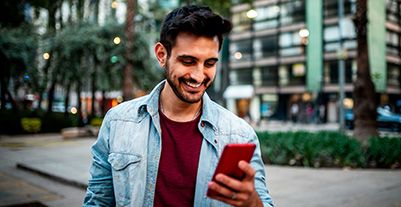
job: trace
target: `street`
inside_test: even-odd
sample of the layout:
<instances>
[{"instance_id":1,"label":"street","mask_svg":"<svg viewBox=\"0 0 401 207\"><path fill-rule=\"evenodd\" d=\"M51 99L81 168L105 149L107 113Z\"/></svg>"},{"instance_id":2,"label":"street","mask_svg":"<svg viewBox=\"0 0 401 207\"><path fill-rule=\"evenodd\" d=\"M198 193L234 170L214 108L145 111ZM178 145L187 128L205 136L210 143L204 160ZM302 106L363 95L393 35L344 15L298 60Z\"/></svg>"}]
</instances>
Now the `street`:
<instances>
[{"instance_id":1,"label":"street","mask_svg":"<svg viewBox=\"0 0 401 207\"><path fill-rule=\"evenodd\" d=\"M32 136L0 136L0 155L1 159L0 170L0 206L20 205L30 203L24 206L81 206L85 192L84 188L89 177L89 167L91 158L90 146L96 139L92 137L63 140L60 134L40 134ZM351 169L318 169L276 166L267 165L268 183L270 191L276 206L317 206L368 206L401 207L401 170Z\"/></svg>"}]
</instances>

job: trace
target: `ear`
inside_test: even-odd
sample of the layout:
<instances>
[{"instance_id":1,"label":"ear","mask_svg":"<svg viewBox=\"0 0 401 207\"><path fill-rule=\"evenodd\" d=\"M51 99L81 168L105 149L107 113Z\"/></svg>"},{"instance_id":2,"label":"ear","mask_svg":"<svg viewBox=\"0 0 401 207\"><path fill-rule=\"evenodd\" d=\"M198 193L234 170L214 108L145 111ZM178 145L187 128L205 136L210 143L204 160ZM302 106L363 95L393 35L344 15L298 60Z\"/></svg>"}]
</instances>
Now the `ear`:
<instances>
[{"instance_id":1,"label":"ear","mask_svg":"<svg viewBox=\"0 0 401 207\"><path fill-rule=\"evenodd\" d=\"M159 42L157 42L154 48L155 55L159 63L160 67L164 68L167 62L167 51L165 47Z\"/></svg>"}]
</instances>

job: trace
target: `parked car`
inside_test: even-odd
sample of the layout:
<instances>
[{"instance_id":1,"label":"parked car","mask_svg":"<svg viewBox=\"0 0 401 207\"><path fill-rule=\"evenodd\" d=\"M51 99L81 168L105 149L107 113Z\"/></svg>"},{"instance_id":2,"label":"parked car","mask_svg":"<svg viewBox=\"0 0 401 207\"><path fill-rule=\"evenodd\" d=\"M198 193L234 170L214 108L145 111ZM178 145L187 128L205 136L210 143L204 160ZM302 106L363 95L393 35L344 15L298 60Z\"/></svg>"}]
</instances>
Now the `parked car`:
<instances>
[{"instance_id":1,"label":"parked car","mask_svg":"<svg viewBox=\"0 0 401 207\"><path fill-rule=\"evenodd\" d=\"M378 128L388 129L399 132L401 131L401 114L397 114L393 112L387 107L378 107L377 110L377 118ZM346 128L351 129L355 128L354 127L354 115L352 109L346 109L345 112L345 124Z\"/></svg>"}]
</instances>

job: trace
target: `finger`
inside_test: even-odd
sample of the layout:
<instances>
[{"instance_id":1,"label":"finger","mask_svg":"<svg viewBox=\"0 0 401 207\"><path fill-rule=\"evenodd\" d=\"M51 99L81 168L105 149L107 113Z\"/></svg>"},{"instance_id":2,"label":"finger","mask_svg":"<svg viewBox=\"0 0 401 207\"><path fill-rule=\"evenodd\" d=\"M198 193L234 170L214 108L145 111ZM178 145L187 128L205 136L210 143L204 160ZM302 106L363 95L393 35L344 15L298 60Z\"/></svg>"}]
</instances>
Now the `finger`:
<instances>
[{"instance_id":1,"label":"finger","mask_svg":"<svg viewBox=\"0 0 401 207\"><path fill-rule=\"evenodd\" d=\"M247 162L244 161L240 161L238 165L238 166L245 174L245 178L243 179L249 180L253 180L256 172L252 166Z\"/></svg>"},{"instance_id":2,"label":"finger","mask_svg":"<svg viewBox=\"0 0 401 207\"><path fill-rule=\"evenodd\" d=\"M217 200L218 200L230 205L231 206L243 206L244 202L239 198L238 197L234 200L235 199L228 198L224 196L217 196L213 198Z\"/></svg>"},{"instance_id":3,"label":"finger","mask_svg":"<svg viewBox=\"0 0 401 207\"><path fill-rule=\"evenodd\" d=\"M241 191L241 181L234 178L228 176L224 174L220 174L216 175L216 180L227 187L234 191Z\"/></svg>"},{"instance_id":4,"label":"finger","mask_svg":"<svg viewBox=\"0 0 401 207\"><path fill-rule=\"evenodd\" d=\"M208 183L208 187L209 189L214 191L218 193L217 194L216 196L211 196L212 198L223 197L228 198L232 198L234 191L216 182L212 182L214 181Z\"/></svg>"}]
</instances>

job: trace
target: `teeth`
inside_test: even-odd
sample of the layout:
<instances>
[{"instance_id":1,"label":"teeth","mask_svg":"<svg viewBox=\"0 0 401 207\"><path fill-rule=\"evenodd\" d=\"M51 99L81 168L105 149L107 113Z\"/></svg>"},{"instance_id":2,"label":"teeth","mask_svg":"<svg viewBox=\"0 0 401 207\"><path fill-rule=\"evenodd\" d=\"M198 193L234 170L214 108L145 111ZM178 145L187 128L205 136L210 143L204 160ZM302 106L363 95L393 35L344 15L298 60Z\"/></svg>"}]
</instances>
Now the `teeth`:
<instances>
[{"instance_id":1,"label":"teeth","mask_svg":"<svg viewBox=\"0 0 401 207\"><path fill-rule=\"evenodd\" d=\"M201 84L202 83L195 84L197 83L192 83L188 81L186 81L186 84L192 87L196 88L200 86Z\"/></svg>"}]
</instances>

